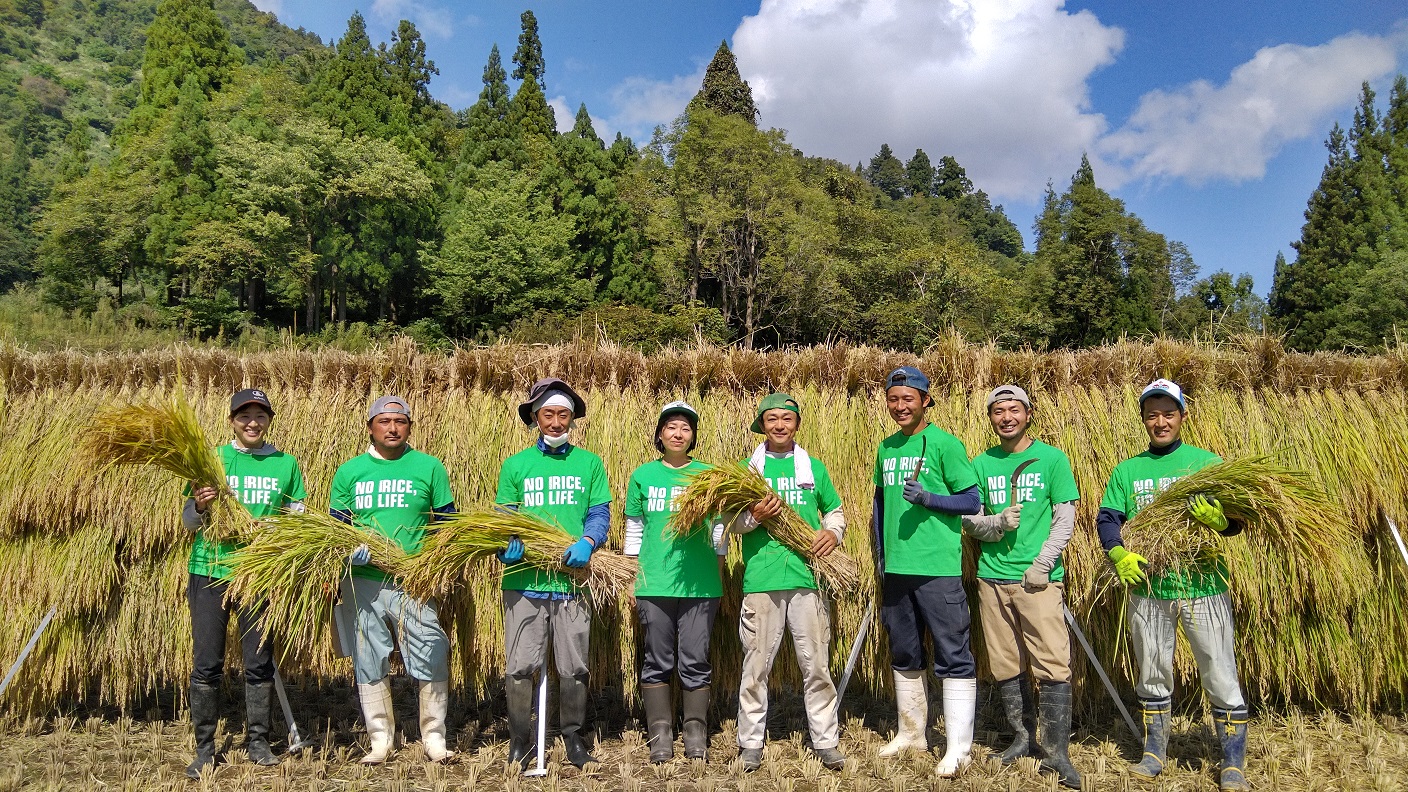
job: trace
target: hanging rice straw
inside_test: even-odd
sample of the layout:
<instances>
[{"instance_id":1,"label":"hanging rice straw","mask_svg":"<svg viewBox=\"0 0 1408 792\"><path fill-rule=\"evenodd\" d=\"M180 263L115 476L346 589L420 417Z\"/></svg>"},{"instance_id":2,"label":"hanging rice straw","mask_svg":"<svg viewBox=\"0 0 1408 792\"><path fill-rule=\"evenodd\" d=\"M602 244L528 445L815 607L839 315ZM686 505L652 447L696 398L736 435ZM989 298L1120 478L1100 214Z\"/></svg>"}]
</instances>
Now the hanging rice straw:
<instances>
[{"instance_id":1,"label":"hanging rice straw","mask_svg":"<svg viewBox=\"0 0 1408 792\"><path fill-rule=\"evenodd\" d=\"M738 463L714 466L693 475L686 491L674 500L677 510L670 518L669 529L681 536L705 529L715 514L729 519L774 493L764 478L746 464ZM762 526L778 541L803 557L819 577L835 592L853 591L860 583L859 569L855 560L838 548L824 557L815 557L810 548L816 532L795 510L785 505L780 515L765 522Z\"/></svg>"},{"instance_id":2,"label":"hanging rice straw","mask_svg":"<svg viewBox=\"0 0 1408 792\"><path fill-rule=\"evenodd\" d=\"M219 493L210 510L211 519L205 530L217 537L235 536L250 528L251 522L246 511L235 503L227 486L223 465L206 436L194 411L179 388L168 402L156 404L132 404L101 410L92 418L80 447L80 454L98 474L115 465L146 465L166 471L196 489L210 486Z\"/></svg>"},{"instance_id":3,"label":"hanging rice straw","mask_svg":"<svg viewBox=\"0 0 1408 792\"><path fill-rule=\"evenodd\" d=\"M517 536L525 546L523 563L545 570L567 574L577 586L587 588L596 603L601 604L614 600L617 595L631 591L637 569L635 560L602 548L594 551L586 568L571 568L562 563L563 552L578 539L559 527L529 514L496 508L459 513L437 523L435 534L428 539L421 552L411 559L403 583L407 591L416 597L446 597L479 575L495 574L483 564L508 543L510 537Z\"/></svg>"},{"instance_id":4,"label":"hanging rice straw","mask_svg":"<svg viewBox=\"0 0 1408 792\"><path fill-rule=\"evenodd\" d=\"M263 520L261 527L250 533L253 540L227 558L232 571L228 595L231 599L266 606L260 625L266 636L299 655L314 649L329 625L340 581L348 575L347 556L361 544L369 545L372 565L391 576L399 576L406 567L407 557L393 540L375 531L341 522L325 512L311 510L303 513L286 513Z\"/></svg>"},{"instance_id":5,"label":"hanging rice straw","mask_svg":"<svg viewBox=\"0 0 1408 792\"><path fill-rule=\"evenodd\" d=\"M1354 574L1359 570L1340 569L1345 549L1360 542L1341 508L1332 503L1323 491L1312 485L1308 476L1273 460L1271 456L1252 456L1211 465L1181 478L1160 493L1133 518L1123 531L1124 544L1149 559L1148 574L1158 575L1185 570L1222 553L1226 538L1191 518L1188 500L1197 495L1219 501L1228 520L1243 523L1249 539L1285 557L1333 575Z\"/></svg>"}]
</instances>

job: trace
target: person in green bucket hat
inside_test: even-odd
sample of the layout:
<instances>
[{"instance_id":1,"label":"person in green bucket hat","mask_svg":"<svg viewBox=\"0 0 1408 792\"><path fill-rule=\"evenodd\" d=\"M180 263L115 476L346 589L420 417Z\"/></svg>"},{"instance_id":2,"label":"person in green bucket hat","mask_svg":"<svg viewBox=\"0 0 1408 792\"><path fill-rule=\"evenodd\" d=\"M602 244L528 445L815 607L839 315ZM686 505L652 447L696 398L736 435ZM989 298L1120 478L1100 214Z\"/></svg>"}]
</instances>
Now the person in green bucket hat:
<instances>
[{"instance_id":1,"label":"person in green bucket hat","mask_svg":"<svg viewBox=\"0 0 1408 792\"><path fill-rule=\"evenodd\" d=\"M792 507L816 532L812 547L814 555L826 556L843 540L845 525L841 501L826 466L794 441L802 419L798 402L786 393L773 393L762 400L751 429L766 438L745 462L766 479L774 492L737 516L730 529L742 535L743 593L739 630L744 653L737 722L740 757L747 772L761 767L768 701L768 678L785 629L791 632L803 678L803 691L813 752L827 769L840 770L846 758L840 750L836 689L829 671L830 618L828 602L819 590L815 576L803 557L757 527Z\"/></svg>"}]
</instances>

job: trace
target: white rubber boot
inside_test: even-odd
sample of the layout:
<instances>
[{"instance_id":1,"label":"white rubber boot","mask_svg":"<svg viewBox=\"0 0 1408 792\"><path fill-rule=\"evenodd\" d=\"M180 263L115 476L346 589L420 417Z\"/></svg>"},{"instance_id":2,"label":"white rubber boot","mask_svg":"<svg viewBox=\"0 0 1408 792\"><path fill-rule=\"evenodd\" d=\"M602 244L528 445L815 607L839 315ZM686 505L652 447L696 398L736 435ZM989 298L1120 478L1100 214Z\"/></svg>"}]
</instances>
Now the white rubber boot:
<instances>
[{"instance_id":1,"label":"white rubber boot","mask_svg":"<svg viewBox=\"0 0 1408 792\"><path fill-rule=\"evenodd\" d=\"M880 757L892 757L909 750L928 751L926 732L928 709L926 674L924 670L893 672L898 714L897 736L878 751Z\"/></svg>"},{"instance_id":2,"label":"white rubber boot","mask_svg":"<svg viewBox=\"0 0 1408 792\"><path fill-rule=\"evenodd\" d=\"M959 679L945 678L943 682L943 703L947 748L945 754L936 767L936 774L941 777L953 778L969 763L973 740L977 693L977 679Z\"/></svg>"},{"instance_id":3,"label":"white rubber boot","mask_svg":"<svg viewBox=\"0 0 1408 792\"><path fill-rule=\"evenodd\" d=\"M449 695L449 681L433 682L419 681L419 707L420 725L423 747L428 761L440 763L454 754L446 748L446 717Z\"/></svg>"},{"instance_id":4,"label":"white rubber boot","mask_svg":"<svg viewBox=\"0 0 1408 792\"><path fill-rule=\"evenodd\" d=\"M392 749L395 731L390 678L386 677L374 683L357 685L358 692L370 743L370 750L360 761L364 764L379 764L386 761Z\"/></svg>"}]
</instances>

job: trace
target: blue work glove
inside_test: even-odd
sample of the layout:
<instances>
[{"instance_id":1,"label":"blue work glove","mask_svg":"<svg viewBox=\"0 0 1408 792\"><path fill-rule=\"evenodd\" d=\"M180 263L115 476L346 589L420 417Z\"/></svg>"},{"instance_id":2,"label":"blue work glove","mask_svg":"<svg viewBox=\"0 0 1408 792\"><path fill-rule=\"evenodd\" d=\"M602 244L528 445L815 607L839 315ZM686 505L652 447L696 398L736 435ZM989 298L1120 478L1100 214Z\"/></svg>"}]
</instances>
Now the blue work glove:
<instances>
[{"instance_id":1,"label":"blue work glove","mask_svg":"<svg viewBox=\"0 0 1408 792\"><path fill-rule=\"evenodd\" d=\"M926 490L917 480L907 480L904 485L903 492L903 498L910 503L928 508L933 508L931 498L934 496Z\"/></svg>"},{"instance_id":2,"label":"blue work glove","mask_svg":"<svg viewBox=\"0 0 1408 792\"><path fill-rule=\"evenodd\" d=\"M512 564L520 562L523 558L525 551L525 547L521 540L516 536L512 536L507 545L503 550L498 551L497 556L500 561L505 564Z\"/></svg>"},{"instance_id":3,"label":"blue work glove","mask_svg":"<svg viewBox=\"0 0 1408 792\"><path fill-rule=\"evenodd\" d=\"M583 537L567 548L563 555L563 562L566 566L576 568L585 567L588 563L594 548L590 540Z\"/></svg>"},{"instance_id":4,"label":"blue work glove","mask_svg":"<svg viewBox=\"0 0 1408 792\"><path fill-rule=\"evenodd\" d=\"M353 566L362 566L370 563L371 557L369 547L365 544L361 544L350 553L348 557L349 564Z\"/></svg>"}]
</instances>

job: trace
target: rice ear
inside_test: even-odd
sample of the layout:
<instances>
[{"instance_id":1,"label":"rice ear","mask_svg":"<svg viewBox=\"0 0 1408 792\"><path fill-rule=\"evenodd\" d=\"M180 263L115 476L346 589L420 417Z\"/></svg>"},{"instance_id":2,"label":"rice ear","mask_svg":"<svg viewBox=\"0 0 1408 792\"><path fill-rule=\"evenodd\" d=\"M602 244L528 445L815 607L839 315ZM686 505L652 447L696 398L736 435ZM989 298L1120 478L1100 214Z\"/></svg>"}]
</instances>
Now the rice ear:
<instances>
[{"instance_id":1,"label":"rice ear","mask_svg":"<svg viewBox=\"0 0 1408 792\"><path fill-rule=\"evenodd\" d=\"M675 500L676 512L671 516L668 529L680 536L706 529L710 517L717 515L737 515L774 492L766 480L745 463L717 465L691 475L689 487ZM819 578L835 591L852 591L861 583L858 564L839 547L825 556L817 557L812 553L811 543L817 532L793 509L786 504L778 517L766 521L762 527L780 542L803 557Z\"/></svg>"},{"instance_id":2,"label":"rice ear","mask_svg":"<svg viewBox=\"0 0 1408 792\"><path fill-rule=\"evenodd\" d=\"M522 511L500 508L493 508L458 513L436 523L434 532L420 552L410 559L403 583L407 591L417 597L438 598L452 596L468 582L483 574L496 575L494 556L515 536L525 544L524 563L537 568L565 574L601 604L631 590L637 566L634 561L606 548L598 548L585 568L567 567L562 561L563 552L578 539L561 528Z\"/></svg>"}]
</instances>

